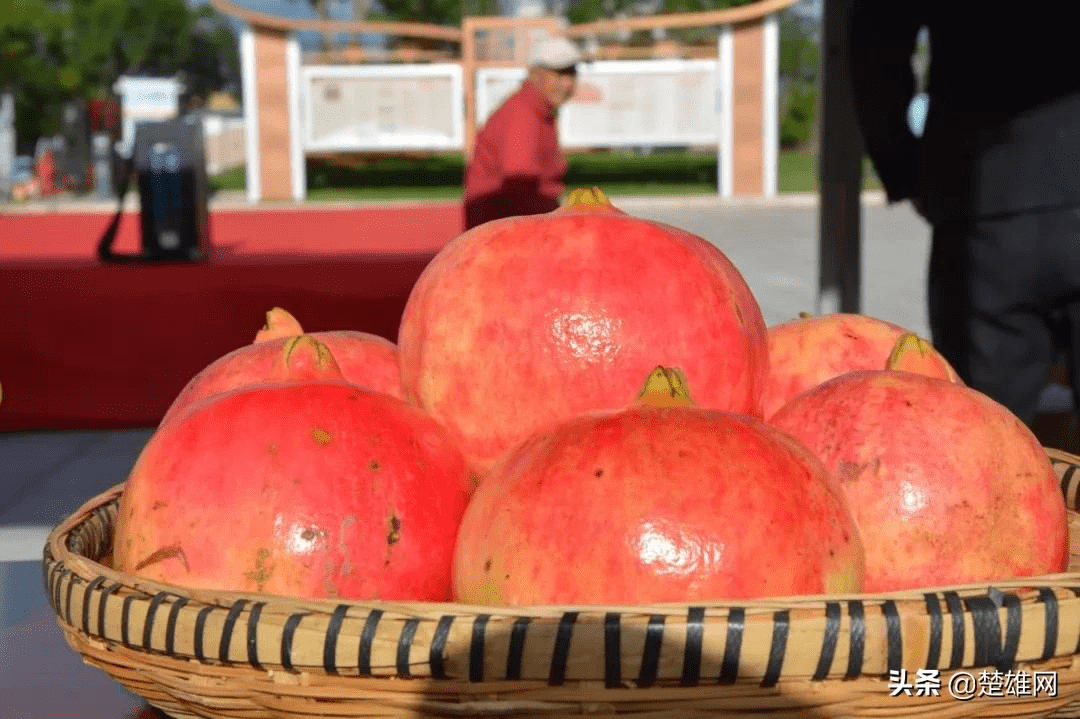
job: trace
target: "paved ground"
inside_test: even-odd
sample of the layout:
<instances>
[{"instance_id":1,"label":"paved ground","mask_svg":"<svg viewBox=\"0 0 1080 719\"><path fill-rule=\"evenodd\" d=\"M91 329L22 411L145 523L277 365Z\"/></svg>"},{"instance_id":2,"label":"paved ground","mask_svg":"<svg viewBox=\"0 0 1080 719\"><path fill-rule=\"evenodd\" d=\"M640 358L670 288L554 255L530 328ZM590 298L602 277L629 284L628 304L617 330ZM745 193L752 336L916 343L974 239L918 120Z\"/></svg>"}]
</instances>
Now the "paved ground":
<instances>
[{"instance_id":1,"label":"paved ground","mask_svg":"<svg viewBox=\"0 0 1080 719\"><path fill-rule=\"evenodd\" d=\"M43 596L40 569L41 548L48 529L92 496L122 480L149 435L149 430L0 434L0 701L4 716L13 719L119 719L130 716L140 704L97 670L85 667L65 645ZM767 323L775 323L815 309L817 278L817 214L813 198L788 197L781 203L719 203L713 198L699 198L679 205L671 200L620 202L625 209L699 233L724 250L741 270L759 300ZM889 210L872 201L865 211L864 311L927 334L924 288L928 235L927 226L905 206ZM40 207L33 211L57 211L62 208Z\"/></svg>"}]
</instances>

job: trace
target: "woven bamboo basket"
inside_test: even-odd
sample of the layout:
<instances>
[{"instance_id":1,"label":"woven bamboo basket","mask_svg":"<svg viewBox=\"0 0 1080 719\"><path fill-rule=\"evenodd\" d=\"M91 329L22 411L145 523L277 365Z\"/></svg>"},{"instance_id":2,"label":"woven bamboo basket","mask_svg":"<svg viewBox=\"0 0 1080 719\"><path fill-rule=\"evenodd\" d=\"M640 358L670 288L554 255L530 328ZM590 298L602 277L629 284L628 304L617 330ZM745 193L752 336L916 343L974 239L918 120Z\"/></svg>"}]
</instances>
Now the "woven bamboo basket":
<instances>
[{"instance_id":1,"label":"woven bamboo basket","mask_svg":"<svg viewBox=\"0 0 1080 719\"><path fill-rule=\"evenodd\" d=\"M88 662L175 718L538 717L623 715L644 719L715 717L1080 717L1080 515L1076 511L1080 486L1080 458L1049 449L1069 509L1073 559L1069 573L978 586L966 585L880 595L815 596L716 604L615 607L536 606L501 609L450 604L302 601L278 596L206 592L148 582L109 568L113 527L122 484L92 499L51 533L44 554L45 587L69 645Z\"/></svg>"}]
</instances>

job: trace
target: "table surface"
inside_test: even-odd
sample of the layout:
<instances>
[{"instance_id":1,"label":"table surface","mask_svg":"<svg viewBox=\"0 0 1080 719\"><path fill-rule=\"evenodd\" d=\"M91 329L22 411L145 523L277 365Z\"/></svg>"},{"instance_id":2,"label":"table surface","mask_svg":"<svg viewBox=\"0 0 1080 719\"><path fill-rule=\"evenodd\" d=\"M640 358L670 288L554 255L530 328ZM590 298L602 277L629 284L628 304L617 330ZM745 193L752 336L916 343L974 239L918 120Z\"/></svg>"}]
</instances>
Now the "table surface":
<instances>
[{"instance_id":1,"label":"table surface","mask_svg":"<svg viewBox=\"0 0 1080 719\"><path fill-rule=\"evenodd\" d=\"M0 433L0 475L3 479L0 495L0 701L6 719L153 719L154 713L144 713L146 704L96 668L84 664L80 656L68 647L45 595L41 555L48 530L93 495L122 480L151 432L145 429L110 432L84 432Z\"/></svg>"},{"instance_id":2,"label":"table surface","mask_svg":"<svg viewBox=\"0 0 1080 719\"><path fill-rule=\"evenodd\" d=\"M68 647L42 591L41 562L1 562L0 567L0 701L4 706L4 715L10 719L136 719L146 704L140 699L129 693L99 670L84 664L79 656Z\"/></svg>"},{"instance_id":3,"label":"table surface","mask_svg":"<svg viewBox=\"0 0 1080 719\"><path fill-rule=\"evenodd\" d=\"M290 257L325 257L374 254L405 255L436 251L461 231L462 213L458 203L433 203L418 207L345 209L340 208L214 211L210 217L213 262L225 264L246 264L257 260L276 261ZM97 265L96 244L112 218L106 214L66 212L34 214L0 214L0 236L7 239L0 246L0 261L17 265L52 266L59 264ZM121 220L113 251L122 254L139 252L139 214L127 212Z\"/></svg>"}]
</instances>

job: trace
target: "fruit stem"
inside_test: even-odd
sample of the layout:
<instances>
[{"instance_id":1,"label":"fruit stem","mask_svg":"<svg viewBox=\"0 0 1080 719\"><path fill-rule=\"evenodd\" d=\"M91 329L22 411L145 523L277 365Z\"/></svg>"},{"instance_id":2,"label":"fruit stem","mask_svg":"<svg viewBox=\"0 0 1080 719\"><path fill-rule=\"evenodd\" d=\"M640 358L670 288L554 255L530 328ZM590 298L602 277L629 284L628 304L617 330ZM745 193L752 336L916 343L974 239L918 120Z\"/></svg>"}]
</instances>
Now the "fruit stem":
<instances>
[{"instance_id":1,"label":"fruit stem","mask_svg":"<svg viewBox=\"0 0 1080 719\"><path fill-rule=\"evenodd\" d=\"M679 368L671 368L660 365L656 367L648 376L639 394L638 402L652 407L685 407L694 405L685 376Z\"/></svg>"},{"instance_id":2,"label":"fruit stem","mask_svg":"<svg viewBox=\"0 0 1080 719\"><path fill-rule=\"evenodd\" d=\"M918 352L921 357L927 357L934 351L930 342L911 332L906 332L898 338L887 360L885 370L897 370L903 361L905 355L911 352Z\"/></svg>"},{"instance_id":3,"label":"fruit stem","mask_svg":"<svg viewBox=\"0 0 1080 719\"><path fill-rule=\"evenodd\" d=\"M338 380L343 378L340 368L330 349L323 343L311 335L301 335L286 339L279 361L273 371L274 379L298 381L309 380Z\"/></svg>"},{"instance_id":4,"label":"fruit stem","mask_svg":"<svg viewBox=\"0 0 1080 719\"><path fill-rule=\"evenodd\" d=\"M611 203L610 198L598 187L580 188L571 191L564 206L558 209L565 211L592 211L625 214Z\"/></svg>"},{"instance_id":5,"label":"fruit stem","mask_svg":"<svg viewBox=\"0 0 1080 719\"><path fill-rule=\"evenodd\" d=\"M285 337L297 336L305 333L297 319L284 309L275 307L266 313L266 325L258 332L254 341L255 344Z\"/></svg>"}]
</instances>

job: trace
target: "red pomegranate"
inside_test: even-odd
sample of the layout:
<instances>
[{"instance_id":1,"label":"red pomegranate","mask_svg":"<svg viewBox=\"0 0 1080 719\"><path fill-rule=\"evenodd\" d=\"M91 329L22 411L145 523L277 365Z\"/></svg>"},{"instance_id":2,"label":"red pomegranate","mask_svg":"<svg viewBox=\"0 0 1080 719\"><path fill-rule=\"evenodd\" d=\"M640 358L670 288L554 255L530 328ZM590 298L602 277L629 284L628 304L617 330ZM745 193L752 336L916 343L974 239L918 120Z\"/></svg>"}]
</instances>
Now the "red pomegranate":
<instances>
[{"instance_id":1,"label":"red pomegranate","mask_svg":"<svg viewBox=\"0 0 1080 719\"><path fill-rule=\"evenodd\" d=\"M136 462L120 499L113 559L118 570L185 587L276 594L310 598L449 600L454 539L471 490L466 461L436 422L402 400L344 382L325 346L310 336L287 338L288 352L278 352L283 374L303 366L306 380L249 386L196 402L154 433ZM312 378L313 368L321 371L321 378Z\"/></svg>"},{"instance_id":2,"label":"red pomegranate","mask_svg":"<svg viewBox=\"0 0 1080 719\"><path fill-rule=\"evenodd\" d=\"M235 350L214 361L191 379L174 400L162 419L161 424L185 407L204 398L248 385L262 383L272 378L268 376L288 338L304 334L299 322L283 309L275 308L268 312L266 325L257 334L254 343ZM346 381L397 397L402 399L398 354L396 345L382 337L362 332L344 330L309 333L330 349Z\"/></svg>"},{"instance_id":3,"label":"red pomegranate","mask_svg":"<svg viewBox=\"0 0 1080 719\"><path fill-rule=\"evenodd\" d=\"M764 392L764 417L769 418L786 402L800 393L837 376L851 371L884 369L888 359L902 336L909 333L920 346L920 355L908 353L903 370L960 382L956 373L944 358L925 340L921 340L901 326L872 317L857 314L839 313L815 316L803 312L798 319L768 327L769 373Z\"/></svg>"},{"instance_id":4,"label":"red pomegranate","mask_svg":"<svg viewBox=\"0 0 1080 719\"><path fill-rule=\"evenodd\" d=\"M1064 571L1069 561L1069 540L1065 505L1059 483L1045 452L1029 429L1005 408L979 392L948 381L900 371L870 370L845 374L795 397L769 420L813 451L840 481L861 531L866 553L866 592L878 592L961 583L990 581Z\"/></svg>"},{"instance_id":5,"label":"red pomegranate","mask_svg":"<svg viewBox=\"0 0 1080 719\"><path fill-rule=\"evenodd\" d=\"M862 546L852 517L835 481L806 449L759 419L692 406L681 373L657 367L637 403L618 411L589 412L519 444L478 486L461 525L454 560L454 589L457 600L475 604L631 604L860 591L862 578Z\"/></svg>"},{"instance_id":6,"label":"red pomegranate","mask_svg":"<svg viewBox=\"0 0 1080 719\"><path fill-rule=\"evenodd\" d=\"M722 252L703 239L679 229L630 216L613 207L600 190L574 192L567 205L551 213L493 221L464 233L446 246L425 269L408 299L399 334L402 381L406 399L420 406L444 425L481 475L507 450L542 428L589 410L618 409L633 399L641 381L658 362L683 368L703 407L761 415L761 393L768 364L764 323L758 306L742 276Z\"/></svg>"}]
</instances>

